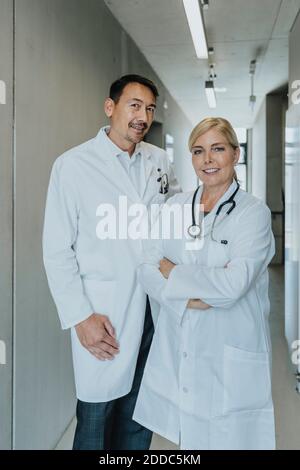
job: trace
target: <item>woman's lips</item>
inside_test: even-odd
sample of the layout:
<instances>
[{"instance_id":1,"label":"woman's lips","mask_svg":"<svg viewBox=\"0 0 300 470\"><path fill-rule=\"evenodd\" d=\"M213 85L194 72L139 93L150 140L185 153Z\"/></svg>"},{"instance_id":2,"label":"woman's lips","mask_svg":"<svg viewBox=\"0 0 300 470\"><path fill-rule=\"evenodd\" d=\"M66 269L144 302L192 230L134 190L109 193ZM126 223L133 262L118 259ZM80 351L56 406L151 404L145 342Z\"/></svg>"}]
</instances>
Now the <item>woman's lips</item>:
<instances>
[{"instance_id":1,"label":"woman's lips","mask_svg":"<svg viewBox=\"0 0 300 470\"><path fill-rule=\"evenodd\" d=\"M201 170L206 174L214 174L220 170L217 168L209 168L211 169L207 169Z\"/></svg>"}]
</instances>

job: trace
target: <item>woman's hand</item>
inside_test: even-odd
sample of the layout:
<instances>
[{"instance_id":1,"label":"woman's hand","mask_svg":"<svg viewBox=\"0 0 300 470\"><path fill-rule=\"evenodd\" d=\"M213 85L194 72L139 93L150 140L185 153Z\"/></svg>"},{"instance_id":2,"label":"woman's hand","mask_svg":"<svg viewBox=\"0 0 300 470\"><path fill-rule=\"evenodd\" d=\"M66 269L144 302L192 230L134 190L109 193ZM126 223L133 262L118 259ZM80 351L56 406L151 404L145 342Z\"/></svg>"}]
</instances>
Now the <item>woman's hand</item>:
<instances>
[{"instance_id":1,"label":"woman's hand","mask_svg":"<svg viewBox=\"0 0 300 470\"><path fill-rule=\"evenodd\" d=\"M176 265L166 258L164 258L160 261L159 265L160 265L159 269L163 276L167 279L169 278L170 273L172 270Z\"/></svg>"},{"instance_id":2,"label":"woman's hand","mask_svg":"<svg viewBox=\"0 0 300 470\"><path fill-rule=\"evenodd\" d=\"M202 310L206 310L210 308L211 308L211 306L205 303L199 299L191 299L188 301L187 308L191 309Z\"/></svg>"}]
</instances>

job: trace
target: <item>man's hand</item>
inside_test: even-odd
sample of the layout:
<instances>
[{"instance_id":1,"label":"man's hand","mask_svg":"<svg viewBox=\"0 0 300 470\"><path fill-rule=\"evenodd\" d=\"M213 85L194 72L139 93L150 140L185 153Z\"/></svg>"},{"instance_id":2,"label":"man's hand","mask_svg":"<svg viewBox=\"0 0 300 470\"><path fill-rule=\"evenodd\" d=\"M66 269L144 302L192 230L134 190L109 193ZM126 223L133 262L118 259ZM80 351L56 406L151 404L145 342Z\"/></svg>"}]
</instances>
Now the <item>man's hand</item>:
<instances>
[{"instance_id":1,"label":"man's hand","mask_svg":"<svg viewBox=\"0 0 300 470\"><path fill-rule=\"evenodd\" d=\"M199 299L191 299L188 301L187 308L191 309L202 310L206 310L210 308L211 308L211 306L205 303Z\"/></svg>"},{"instance_id":2,"label":"man's hand","mask_svg":"<svg viewBox=\"0 0 300 470\"><path fill-rule=\"evenodd\" d=\"M90 317L75 326L77 335L82 345L93 355L100 360L110 360L114 359L115 355L119 353L119 346L116 340L114 329L108 317L104 315L93 313Z\"/></svg>"},{"instance_id":3,"label":"man's hand","mask_svg":"<svg viewBox=\"0 0 300 470\"><path fill-rule=\"evenodd\" d=\"M166 258L164 258L160 261L159 265L160 265L159 269L163 276L167 279L169 278L170 273L172 270L176 265Z\"/></svg>"}]
</instances>

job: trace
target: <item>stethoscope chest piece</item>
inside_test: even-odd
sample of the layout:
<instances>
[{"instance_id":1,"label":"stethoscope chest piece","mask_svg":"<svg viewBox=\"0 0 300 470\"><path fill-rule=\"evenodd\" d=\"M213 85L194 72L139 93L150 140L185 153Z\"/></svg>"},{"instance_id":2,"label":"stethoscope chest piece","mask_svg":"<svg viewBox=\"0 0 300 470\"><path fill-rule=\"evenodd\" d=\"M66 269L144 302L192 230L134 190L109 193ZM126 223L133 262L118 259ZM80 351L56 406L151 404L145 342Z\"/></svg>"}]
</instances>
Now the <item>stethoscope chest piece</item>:
<instances>
[{"instance_id":1,"label":"stethoscope chest piece","mask_svg":"<svg viewBox=\"0 0 300 470\"><path fill-rule=\"evenodd\" d=\"M201 228L200 226L196 224L193 224L189 226L187 231L188 231L189 236L196 239L196 238L200 237L201 233Z\"/></svg>"}]
</instances>

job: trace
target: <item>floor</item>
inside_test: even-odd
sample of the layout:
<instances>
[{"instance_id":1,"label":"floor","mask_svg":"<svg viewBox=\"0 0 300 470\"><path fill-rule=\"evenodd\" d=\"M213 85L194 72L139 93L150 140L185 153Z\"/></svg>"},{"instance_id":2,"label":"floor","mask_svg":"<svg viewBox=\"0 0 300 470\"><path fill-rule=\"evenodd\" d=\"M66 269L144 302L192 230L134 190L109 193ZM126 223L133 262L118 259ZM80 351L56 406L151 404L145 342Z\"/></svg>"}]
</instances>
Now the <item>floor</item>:
<instances>
[{"instance_id":1,"label":"floor","mask_svg":"<svg viewBox=\"0 0 300 470\"><path fill-rule=\"evenodd\" d=\"M270 290L271 310L270 321L273 351L273 394L275 410L276 426L276 433L277 449L288 450L295 449L300 450L300 396L295 390L295 386L296 382L291 369L291 363L284 335L284 272L282 267L272 267L270 270ZM76 423L74 419L59 443L56 450L71 449ZM152 441L151 449L156 450L172 450L177 449L177 446L155 434Z\"/></svg>"}]
</instances>

